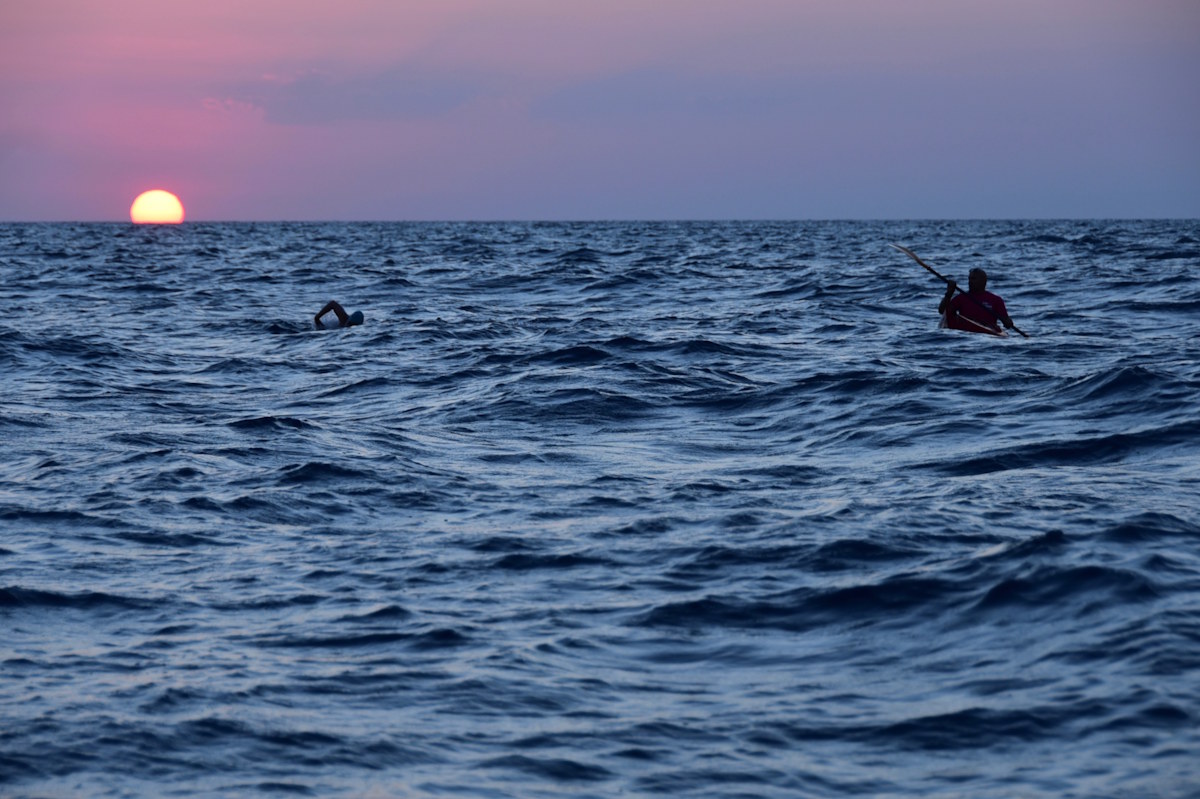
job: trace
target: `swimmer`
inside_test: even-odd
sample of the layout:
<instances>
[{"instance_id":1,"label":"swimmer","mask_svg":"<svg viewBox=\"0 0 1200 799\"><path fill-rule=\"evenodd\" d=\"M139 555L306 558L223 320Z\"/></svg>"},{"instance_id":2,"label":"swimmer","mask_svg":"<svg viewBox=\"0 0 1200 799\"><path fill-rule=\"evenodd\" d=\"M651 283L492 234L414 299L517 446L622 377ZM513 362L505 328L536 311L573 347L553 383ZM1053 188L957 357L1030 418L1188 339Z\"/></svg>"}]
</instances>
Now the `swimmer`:
<instances>
[{"instance_id":1,"label":"swimmer","mask_svg":"<svg viewBox=\"0 0 1200 799\"><path fill-rule=\"evenodd\" d=\"M347 314L343 307L335 300L331 300L314 316L314 323L317 330L349 327L363 324L364 316L361 311L357 311L352 314ZM327 322L322 319L331 311L335 314L337 323L333 325L332 320Z\"/></svg>"}]
</instances>

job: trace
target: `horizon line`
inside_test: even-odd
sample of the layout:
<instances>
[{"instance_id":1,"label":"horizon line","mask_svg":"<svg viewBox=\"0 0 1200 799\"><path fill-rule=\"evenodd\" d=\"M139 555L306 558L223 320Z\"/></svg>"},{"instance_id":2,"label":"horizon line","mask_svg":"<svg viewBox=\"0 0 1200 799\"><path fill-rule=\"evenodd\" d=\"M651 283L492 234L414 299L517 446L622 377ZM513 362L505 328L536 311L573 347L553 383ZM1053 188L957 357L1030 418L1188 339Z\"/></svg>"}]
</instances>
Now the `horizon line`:
<instances>
[{"instance_id":1,"label":"horizon line","mask_svg":"<svg viewBox=\"0 0 1200 799\"><path fill-rule=\"evenodd\" d=\"M947 217L927 216L902 217L863 217L671 217L509 218L377 219L364 218L226 219L188 219L175 223L135 223L129 220L97 219L14 219L0 220L0 225L37 224L72 224L125 225L131 227L178 227L192 225L229 224L596 224L637 223L659 224L674 223L740 223L845 222L1043 222L1066 221L1076 222L1097 221L1200 221L1200 216L1007 216L986 217L980 216Z\"/></svg>"}]
</instances>

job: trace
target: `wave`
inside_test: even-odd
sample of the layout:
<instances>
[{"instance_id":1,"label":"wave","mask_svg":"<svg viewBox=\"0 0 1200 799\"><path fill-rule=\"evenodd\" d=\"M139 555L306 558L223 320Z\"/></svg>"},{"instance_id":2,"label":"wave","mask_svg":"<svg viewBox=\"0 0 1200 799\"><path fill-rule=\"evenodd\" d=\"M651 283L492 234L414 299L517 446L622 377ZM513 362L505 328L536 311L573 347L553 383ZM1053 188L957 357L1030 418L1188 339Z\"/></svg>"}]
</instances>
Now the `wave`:
<instances>
[{"instance_id":1,"label":"wave","mask_svg":"<svg viewBox=\"0 0 1200 799\"><path fill-rule=\"evenodd\" d=\"M943 462L921 464L919 468L929 469L955 476L971 476L1025 469L1034 469L1061 466L1086 466L1124 462L1134 456L1151 457L1156 453L1186 445L1200 437L1200 421L1186 421L1157 428L1135 432L1045 441L999 449L987 455L949 463Z\"/></svg>"},{"instance_id":2,"label":"wave","mask_svg":"<svg viewBox=\"0 0 1200 799\"><path fill-rule=\"evenodd\" d=\"M84 610L145 610L157 607L157 601L99 591L84 591L75 593L9 586L5 588L0 588L0 608L64 608Z\"/></svg>"},{"instance_id":3,"label":"wave","mask_svg":"<svg viewBox=\"0 0 1200 799\"><path fill-rule=\"evenodd\" d=\"M506 769L519 771L537 777L555 782L594 782L606 780L613 776L612 772L602 767L564 758L535 758L524 755L509 755L485 760L477 766L486 769Z\"/></svg>"},{"instance_id":4,"label":"wave","mask_svg":"<svg viewBox=\"0 0 1200 799\"><path fill-rule=\"evenodd\" d=\"M897 577L883 583L821 589L799 589L771 599L754 600L731 596L711 596L701 599L659 605L639 617L638 624L652 627L663 626L705 629L720 627L776 629L800 632L831 624L870 625L883 623L910 624L915 614L922 614L944 607L948 600L965 594L970 590L952 581L931 578Z\"/></svg>"},{"instance_id":5,"label":"wave","mask_svg":"<svg viewBox=\"0 0 1200 799\"><path fill-rule=\"evenodd\" d=\"M1183 520L1171 514L1158 512L1148 512L1135 515L1105 529L1102 533L1102 537L1110 541L1123 544L1148 543L1176 538L1193 539L1200 538L1200 524Z\"/></svg>"},{"instance_id":6,"label":"wave","mask_svg":"<svg viewBox=\"0 0 1200 799\"><path fill-rule=\"evenodd\" d=\"M384 490L377 474L370 470L354 467L340 463L333 463L325 461L311 461L306 463L288 465L279 470L278 483L282 485L296 484L317 485L347 481L358 482L367 486L375 486L380 491Z\"/></svg>"},{"instance_id":7,"label":"wave","mask_svg":"<svg viewBox=\"0 0 1200 799\"><path fill-rule=\"evenodd\" d=\"M338 621L345 622L368 622L408 619L412 617L413 613L398 605L391 604L360 614L354 614L341 617Z\"/></svg>"},{"instance_id":8,"label":"wave","mask_svg":"<svg viewBox=\"0 0 1200 799\"><path fill-rule=\"evenodd\" d=\"M278 416L268 415L259 417L235 420L227 423L230 428L249 431L267 431L288 429L297 430L311 429L315 425L300 419L287 416Z\"/></svg>"},{"instance_id":9,"label":"wave","mask_svg":"<svg viewBox=\"0 0 1200 799\"><path fill-rule=\"evenodd\" d=\"M471 644L472 638L451 628L440 628L420 633L389 631L378 631L318 636L309 635L299 636L290 635L260 638L255 641L257 646L268 648L303 648L340 650L379 647L402 643L416 651L433 651L458 648Z\"/></svg>"},{"instance_id":10,"label":"wave","mask_svg":"<svg viewBox=\"0 0 1200 799\"><path fill-rule=\"evenodd\" d=\"M531 421L543 424L571 422L586 424L601 422L624 422L641 418L656 411L657 404L620 391L583 387L573 387L553 390L541 395L513 396L491 402L484 408L469 408L467 419L507 418Z\"/></svg>"},{"instance_id":11,"label":"wave","mask_svg":"<svg viewBox=\"0 0 1200 799\"><path fill-rule=\"evenodd\" d=\"M611 567L617 565L613 560L578 553L542 554L520 552L505 555L492 563L490 568L513 571L529 571L547 569L560 570L594 566Z\"/></svg>"},{"instance_id":12,"label":"wave","mask_svg":"<svg viewBox=\"0 0 1200 799\"><path fill-rule=\"evenodd\" d=\"M1048 612L1063 613L1065 603L1087 599L1087 604L1081 609L1085 612L1097 609L1101 602L1138 603L1151 601L1161 595L1155 583L1144 575L1133 571L1090 565L1067 568L1048 566L1037 569L1028 576L1007 578L990 588L975 607L980 610L993 610L1013 607L1036 608Z\"/></svg>"}]
</instances>

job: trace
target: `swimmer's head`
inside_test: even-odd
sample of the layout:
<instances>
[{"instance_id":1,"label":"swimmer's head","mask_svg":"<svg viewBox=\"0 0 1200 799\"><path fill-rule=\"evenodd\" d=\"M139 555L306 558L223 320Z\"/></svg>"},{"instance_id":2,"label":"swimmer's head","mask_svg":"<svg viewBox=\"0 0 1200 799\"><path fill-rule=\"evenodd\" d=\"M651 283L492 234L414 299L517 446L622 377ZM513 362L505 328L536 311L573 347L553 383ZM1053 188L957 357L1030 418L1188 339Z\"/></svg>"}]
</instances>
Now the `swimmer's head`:
<instances>
[{"instance_id":1,"label":"swimmer's head","mask_svg":"<svg viewBox=\"0 0 1200 799\"><path fill-rule=\"evenodd\" d=\"M362 311L356 311L348 316L347 326L351 326L362 325L364 322L364 315Z\"/></svg>"}]
</instances>

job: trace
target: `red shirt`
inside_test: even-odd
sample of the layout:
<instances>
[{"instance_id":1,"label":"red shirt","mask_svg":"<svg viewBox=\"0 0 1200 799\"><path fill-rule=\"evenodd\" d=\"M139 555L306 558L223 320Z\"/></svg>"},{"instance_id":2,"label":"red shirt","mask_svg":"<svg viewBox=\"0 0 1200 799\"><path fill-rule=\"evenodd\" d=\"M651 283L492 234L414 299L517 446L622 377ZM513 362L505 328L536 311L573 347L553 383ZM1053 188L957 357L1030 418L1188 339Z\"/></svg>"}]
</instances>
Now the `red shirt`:
<instances>
[{"instance_id":1,"label":"red shirt","mask_svg":"<svg viewBox=\"0 0 1200 799\"><path fill-rule=\"evenodd\" d=\"M977 332L1000 332L1000 319L1007 316L1005 304L999 296L987 291L960 293L952 299L946 311L946 326L953 329ZM980 326L988 329L981 331Z\"/></svg>"}]
</instances>

